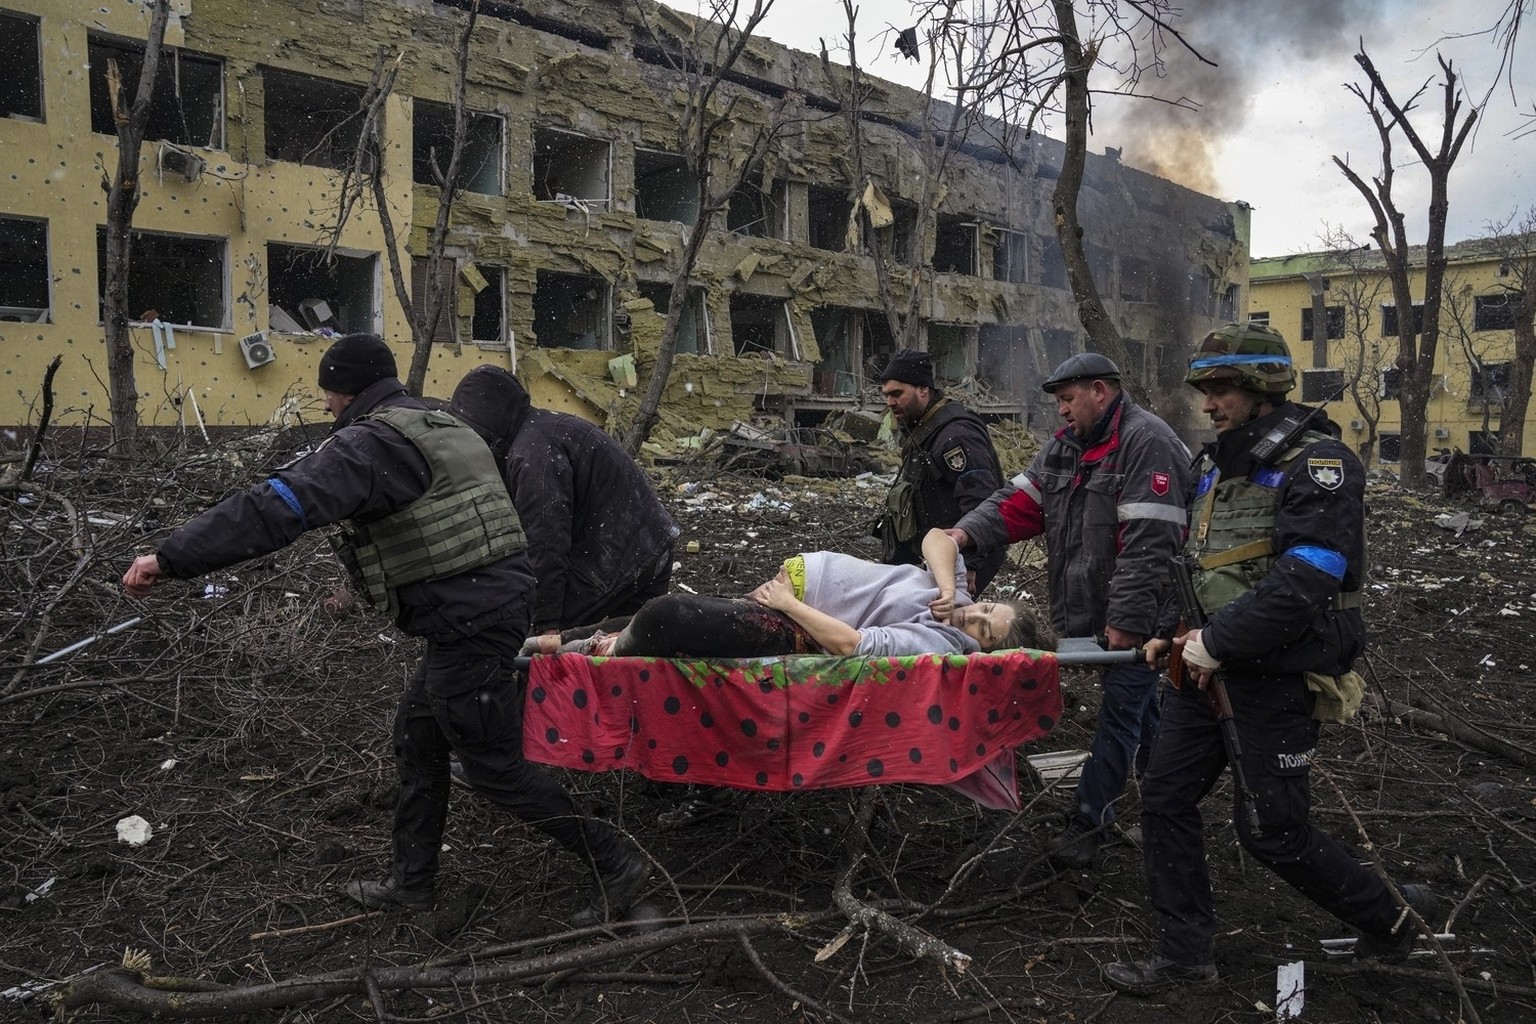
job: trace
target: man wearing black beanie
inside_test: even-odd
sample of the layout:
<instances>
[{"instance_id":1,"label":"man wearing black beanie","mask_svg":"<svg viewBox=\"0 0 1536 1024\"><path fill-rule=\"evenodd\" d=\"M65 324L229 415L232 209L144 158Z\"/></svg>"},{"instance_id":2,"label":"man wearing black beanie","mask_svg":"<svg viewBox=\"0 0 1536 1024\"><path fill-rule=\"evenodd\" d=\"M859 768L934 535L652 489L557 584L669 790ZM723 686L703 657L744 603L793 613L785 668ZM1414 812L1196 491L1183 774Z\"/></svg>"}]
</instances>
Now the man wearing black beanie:
<instances>
[{"instance_id":1,"label":"man wearing black beanie","mask_svg":"<svg viewBox=\"0 0 1536 1024\"><path fill-rule=\"evenodd\" d=\"M960 403L946 397L937 386L931 356L925 351L908 349L895 352L882 373L882 392L891 414L902 433L902 465L887 496L886 511L875 524L874 534L882 540L882 561L888 564L922 564L921 541L930 528L952 528L962 515L977 507L1003 483L1001 464L984 421ZM1006 550L998 548L969 563L973 571L972 597L985 588L1000 566Z\"/></svg>"},{"instance_id":2,"label":"man wearing black beanie","mask_svg":"<svg viewBox=\"0 0 1536 1024\"><path fill-rule=\"evenodd\" d=\"M472 789L559 841L597 875L589 904L577 917L592 921L623 914L642 889L651 866L604 823L585 817L555 780L522 757L522 710L525 680L513 665L529 626L534 581L522 528L489 449L474 431L446 412L430 410L406 392L389 347L375 334L350 334L334 342L322 356L317 379L336 427L322 444L252 487L229 497L170 533L156 552L136 558L122 580L129 595L141 598L167 579L189 579L277 551L318 526L340 526L331 540L357 591L406 633L426 639L426 651L406 685L395 719L393 741L400 782L395 813L391 870L382 881L356 880L343 887L346 896L368 908L430 910L435 904L435 882L449 799L449 753L457 751Z\"/></svg>"}]
</instances>

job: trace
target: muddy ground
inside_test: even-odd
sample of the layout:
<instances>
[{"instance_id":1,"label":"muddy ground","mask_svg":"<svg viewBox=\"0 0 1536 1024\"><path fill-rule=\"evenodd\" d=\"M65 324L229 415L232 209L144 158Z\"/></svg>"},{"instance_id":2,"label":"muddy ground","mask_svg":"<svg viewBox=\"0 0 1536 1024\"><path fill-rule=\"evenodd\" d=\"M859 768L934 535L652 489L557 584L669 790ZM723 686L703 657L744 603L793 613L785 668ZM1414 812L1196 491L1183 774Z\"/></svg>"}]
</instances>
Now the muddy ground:
<instances>
[{"instance_id":1,"label":"muddy ground","mask_svg":"<svg viewBox=\"0 0 1536 1024\"><path fill-rule=\"evenodd\" d=\"M415 644L369 616L329 617L319 603L341 580L333 560L314 542L205 582L167 585L144 603L124 599L116 580L161 524L175 524L281 456L263 443L122 464L77 448L44 461L32 492L0 493L0 991L0 1021L38 1019L85 978L178 978L183 988L222 989L226 1020L264 1021L412 1020L618 1022L943 1021L1257 1022L1275 1020L1277 964L1307 961L1305 1022L1536 1021L1536 820L1533 525L1523 518L1490 515L1458 536L1435 519L1468 507L1373 484L1370 700L1357 722L1327 731L1314 781L1317 821L1404 880L1428 882L1444 897L1449 969L1428 952L1395 969L1327 957L1319 941L1349 934L1238 852L1225 785L1206 803L1209 858L1218 895L1220 988L1148 1001L1113 995L1099 965L1148 950L1152 927L1134 835L1119 833L1091 872L1056 872L1041 857L1041 842L1060 825L1067 801L1026 774L1024 813L984 811L945 790L914 787L773 796L692 792L623 775L565 775L568 785L637 840L668 875L647 902L657 920L615 935L570 933L562 923L583 900L583 874L563 852L461 789L455 792L437 912L357 916L335 894L343 881L384 871L393 786L387 727ZM662 470L658 486L685 529L674 586L737 593L767 578L783 555L819 547L874 554L862 535L884 491L877 480L775 479L701 463ZM964 974L913 956L884 933L860 933L826 953L847 922L831 894L848 849L863 850L850 892L971 956ZM1087 747L1095 707L1092 676L1066 676L1067 712L1054 734L1025 753ZM326 976L285 1007L249 1009L250 987ZM1043 571L1027 549L996 585L1043 599ZM78 1022L139 1020L139 1011L96 1001L72 1011ZM154 836L139 848L118 841L116 823L130 814L147 819ZM144 621L42 665L48 654L138 615ZM432 987L396 990L392 969L430 965ZM357 976L376 979L377 997L354 995ZM509 979L476 984L466 968ZM1451 971L1467 989L1468 1009L1453 990ZM1121 820L1136 821L1134 789ZM133 973L113 971L134 950Z\"/></svg>"}]
</instances>

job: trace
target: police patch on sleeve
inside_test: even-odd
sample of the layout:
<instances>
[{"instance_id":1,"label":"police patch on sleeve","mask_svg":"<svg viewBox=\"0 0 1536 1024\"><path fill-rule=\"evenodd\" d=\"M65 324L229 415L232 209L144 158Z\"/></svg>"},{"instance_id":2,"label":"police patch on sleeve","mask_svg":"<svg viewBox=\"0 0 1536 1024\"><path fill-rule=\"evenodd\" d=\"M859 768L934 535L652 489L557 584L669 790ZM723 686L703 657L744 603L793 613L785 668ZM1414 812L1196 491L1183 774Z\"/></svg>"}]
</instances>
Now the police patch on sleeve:
<instances>
[{"instance_id":1,"label":"police patch on sleeve","mask_svg":"<svg viewBox=\"0 0 1536 1024\"><path fill-rule=\"evenodd\" d=\"M1342 483L1344 479L1343 463L1342 459L1332 458L1307 458L1307 464L1308 474L1315 483L1322 488L1329 491L1336 490Z\"/></svg>"},{"instance_id":2,"label":"police patch on sleeve","mask_svg":"<svg viewBox=\"0 0 1536 1024\"><path fill-rule=\"evenodd\" d=\"M967 457L964 447L956 446L942 453L943 460L950 469L956 472L963 472L967 465Z\"/></svg>"}]
</instances>

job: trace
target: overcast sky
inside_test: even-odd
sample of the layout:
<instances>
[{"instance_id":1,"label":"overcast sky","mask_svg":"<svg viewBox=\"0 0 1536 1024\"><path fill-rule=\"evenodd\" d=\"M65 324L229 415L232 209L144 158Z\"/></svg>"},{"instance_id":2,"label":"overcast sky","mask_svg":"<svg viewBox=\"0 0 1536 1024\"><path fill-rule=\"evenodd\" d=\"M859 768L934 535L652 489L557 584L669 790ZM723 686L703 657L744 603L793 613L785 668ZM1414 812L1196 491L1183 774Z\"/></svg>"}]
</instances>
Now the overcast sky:
<instances>
[{"instance_id":1,"label":"overcast sky","mask_svg":"<svg viewBox=\"0 0 1536 1024\"><path fill-rule=\"evenodd\" d=\"M1452 59L1470 98L1481 101L1492 82L1500 52L1490 35L1450 38L1493 26L1509 0L1178 0L1186 15L1176 23L1218 67L1214 70L1184 58L1171 78L1146 84L1148 90L1192 97L1203 105L1194 113L1114 96L1097 100L1093 150L1123 146L1126 161L1225 199L1247 201L1253 208L1253 256L1274 256L1318 249L1326 225L1341 226L1366 243L1373 220L1363 200L1331 161L1338 155L1368 180L1380 169L1380 144L1363 104L1344 85L1366 81L1354 58L1360 39L1398 100L1431 81L1414 121L1431 150L1437 148L1443 96L1435 50ZM1536 25L1534 20L1521 35L1513 99L1506 83L1496 90L1451 174L1448 242L1485 235L1485 226L1536 204L1536 131L1519 140L1510 133L1536 123L1527 117L1536 107ZM912 23L910 0L859 0L859 54L868 72L920 87L920 66L893 53L891 28ZM816 53L824 36L835 60L845 28L839 0L778 0L762 34L796 48ZM1428 179L1400 138L1395 143L1395 193L1413 244L1425 241ZM1179 158L1158 164L1151 151L1161 142ZM670 0L676 7L697 12L696 2ZM1048 134L1060 136L1059 122L1048 126Z\"/></svg>"}]
</instances>

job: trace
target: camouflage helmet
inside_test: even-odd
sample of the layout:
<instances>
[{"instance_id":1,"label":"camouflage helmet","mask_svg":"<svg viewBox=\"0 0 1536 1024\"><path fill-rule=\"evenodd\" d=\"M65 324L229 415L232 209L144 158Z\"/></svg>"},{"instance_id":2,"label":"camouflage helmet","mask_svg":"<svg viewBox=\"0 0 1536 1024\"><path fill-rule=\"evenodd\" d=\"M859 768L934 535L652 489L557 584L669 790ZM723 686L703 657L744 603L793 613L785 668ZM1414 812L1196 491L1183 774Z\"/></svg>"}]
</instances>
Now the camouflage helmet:
<instances>
[{"instance_id":1,"label":"camouflage helmet","mask_svg":"<svg viewBox=\"0 0 1536 1024\"><path fill-rule=\"evenodd\" d=\"M1288 347L1282 335L1267 325L1256 323L1229 323L1208 334L1190 359L1185 382L1196 387L1208 382L1224 382L1262 395L1283 396L1295 387L1296 377Z\"/></svg>"}]
</instances>

